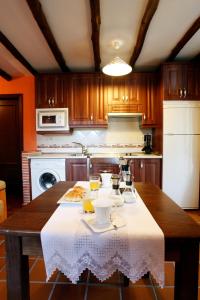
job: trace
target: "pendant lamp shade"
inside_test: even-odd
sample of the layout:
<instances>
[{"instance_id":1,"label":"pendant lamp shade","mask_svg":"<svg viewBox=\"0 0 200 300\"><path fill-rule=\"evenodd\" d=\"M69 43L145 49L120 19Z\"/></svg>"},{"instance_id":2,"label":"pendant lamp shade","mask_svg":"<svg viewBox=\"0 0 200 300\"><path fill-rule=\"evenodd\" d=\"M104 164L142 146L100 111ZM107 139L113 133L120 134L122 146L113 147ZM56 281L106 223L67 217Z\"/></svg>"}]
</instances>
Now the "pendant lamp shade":
<instances>
[{"instance_id":1,"label":"pendant lamp shade","mask_svg":"<svg viewBox=\"0 0 200 300\"><path fill-rule=\"evenodd\" d=\"M114 76L122 76L128 74L132 71L132 67L129 65L119 57L115 57L110 63L103 67L102 72L107 75Z\"/></svg>"}]
</instances>

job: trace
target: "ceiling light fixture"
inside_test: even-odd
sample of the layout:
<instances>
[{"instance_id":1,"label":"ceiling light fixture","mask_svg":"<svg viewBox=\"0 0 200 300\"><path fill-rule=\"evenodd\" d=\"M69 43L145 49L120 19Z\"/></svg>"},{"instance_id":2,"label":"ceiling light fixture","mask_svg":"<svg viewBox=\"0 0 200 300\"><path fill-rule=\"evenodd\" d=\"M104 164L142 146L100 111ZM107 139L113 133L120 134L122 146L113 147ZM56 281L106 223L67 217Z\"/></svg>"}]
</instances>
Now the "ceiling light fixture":
<instances>
[{"instance_id":1,"label":"ceiling light fixture","mask_svg":"<svg viewBox=\"0 0 200 300\"><path fill-rule=\"evenodd\" d=\"M112 76L121 76L129 74L132 70L132 67L129 65L123 60L118 56L116 56L111 62L102 68L102 72L107 75ZM120 47L121 46L120 41L116 40L112 42L112 44L115 50L118 50Z\"/></svg>"}]
</instances>

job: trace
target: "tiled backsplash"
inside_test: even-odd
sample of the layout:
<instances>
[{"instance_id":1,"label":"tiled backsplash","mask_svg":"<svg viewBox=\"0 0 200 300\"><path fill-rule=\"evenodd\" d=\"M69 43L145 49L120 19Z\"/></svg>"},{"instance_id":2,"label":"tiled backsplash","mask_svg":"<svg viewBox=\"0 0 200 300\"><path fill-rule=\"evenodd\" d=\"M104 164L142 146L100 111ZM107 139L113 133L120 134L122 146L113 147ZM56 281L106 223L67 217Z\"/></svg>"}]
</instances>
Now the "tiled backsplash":
<instances>
[{"instance_id":1,"label":"tiled backsplash","mask_svg":"<svg viewBox=\"0 0 200 300\"><path fill-rule=\"evenodd\" d=\"M98 147L105 147L109 148L118 147L132 147L143 146L144 140L144 134L152 133L151 129L141 129L139 126L139 120L136 118L110 118L108 128L104 129L101 128L97 129L75 129L71 135L37 135L37 141L38 149L51 148L67 148L74 147L74 144L71 142L79 142L89 147L95 148Z\"/></svg>"}]
</instances>

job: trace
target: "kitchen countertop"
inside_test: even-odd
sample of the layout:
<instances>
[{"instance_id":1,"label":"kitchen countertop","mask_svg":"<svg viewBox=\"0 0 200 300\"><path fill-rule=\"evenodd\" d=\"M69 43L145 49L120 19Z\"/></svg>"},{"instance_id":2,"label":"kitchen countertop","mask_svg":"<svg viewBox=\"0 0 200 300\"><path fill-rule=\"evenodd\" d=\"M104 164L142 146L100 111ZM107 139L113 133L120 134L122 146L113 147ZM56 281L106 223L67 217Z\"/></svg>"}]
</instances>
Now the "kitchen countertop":
<instances>
[{"instance_id":1,"label":"kitchen countertop","mask_svg":"<svg viewBox=\"0 0 200 300\"><path fill-rule=\"evenodd\" d=\"M90 154L89 157L92 158L118 158L122 157L127 158L146 158L144 159L153 158L162 158L162 155L155 153L150 154L146 154L142 152L138 152L134 153L127 153L129 154L121 153L100 153ZM55 158L87 158L87 156L83 155L80 153L51 153L32 152L28 153L28 159L33 159L38 158L36 159Z\"/></svg>"}]
</instances>

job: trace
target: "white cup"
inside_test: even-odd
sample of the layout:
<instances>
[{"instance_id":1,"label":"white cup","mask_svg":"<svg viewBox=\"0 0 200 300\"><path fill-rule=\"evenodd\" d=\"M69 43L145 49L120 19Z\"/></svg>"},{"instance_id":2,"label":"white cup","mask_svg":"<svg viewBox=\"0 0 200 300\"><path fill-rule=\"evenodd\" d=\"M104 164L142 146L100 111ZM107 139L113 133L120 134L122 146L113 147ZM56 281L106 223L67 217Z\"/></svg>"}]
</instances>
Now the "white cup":
<instances>
[{"instance_id":1,"label":"white cup","mask_svg":"<svg viewBox=\"0 0 200 300\"><path fill-rule=\"evenodd\" d=\"M111 181L112 173L102 173L100 174L101 176L102 182L102 186L105 187L110 187L111 183Z\"/></svg>"},{"instance_id":2,"label":"white cup","mask_svg":"<svg viewBox=\"0 0 200 300\"><path fill-rule=\"evenodd\" d=\"M112 201L107 200L103 199L98 199L94 201L93 204L95 211L96 219L96 223L99 225L105 225L110 223L110 217L112 205L113 204Z\"/></svg>"}]
</instances>

